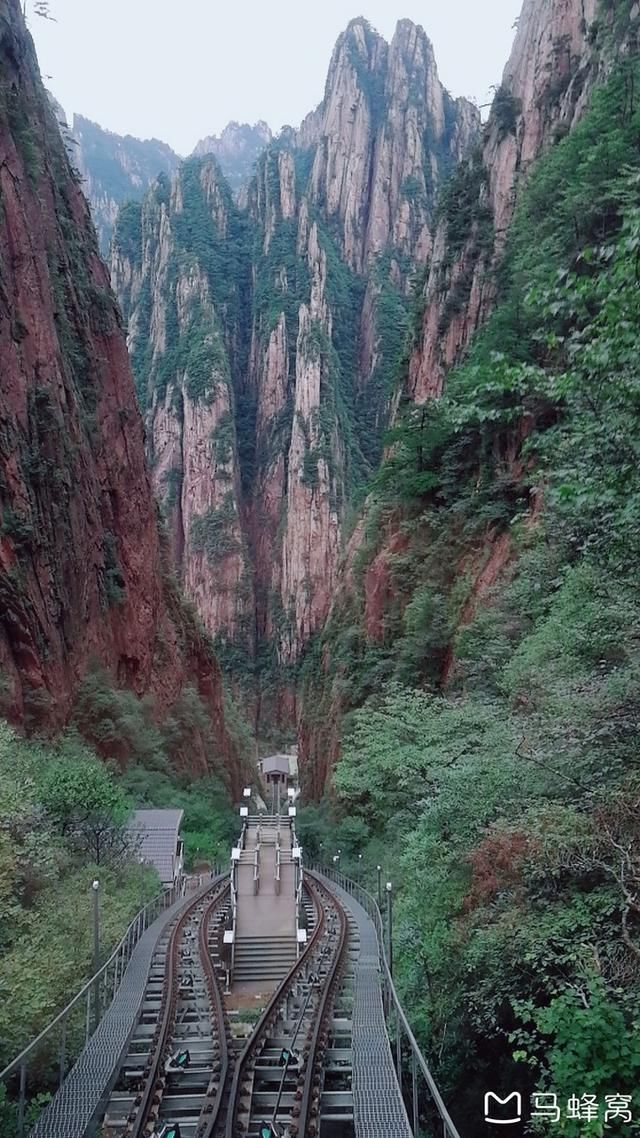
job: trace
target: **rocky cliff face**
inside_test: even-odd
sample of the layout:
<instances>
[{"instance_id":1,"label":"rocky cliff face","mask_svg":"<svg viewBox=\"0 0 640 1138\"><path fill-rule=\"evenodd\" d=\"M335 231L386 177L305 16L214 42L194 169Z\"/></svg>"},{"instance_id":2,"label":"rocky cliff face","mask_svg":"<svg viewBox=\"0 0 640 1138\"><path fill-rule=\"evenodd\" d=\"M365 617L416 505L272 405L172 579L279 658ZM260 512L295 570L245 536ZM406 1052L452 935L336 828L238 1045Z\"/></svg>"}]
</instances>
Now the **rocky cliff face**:
<instances>
[{"instance_id":1,"label":"rocky cliff face","mask_svg":"<svg viewBox=\"0 0 640 1138\"><path fill-rule=\"evenodd\" d=\"M158 379L159 355L171 356L180 334L179 317L170 327L158 297L178 246L189 273L200 273L214 243L226 265L227 280L242 280L240 310L215 287L208 289L218 330L204 346L222 343L231 382L229 400L209 413L232 417L229 477L225 492L230 518L238 519L246 540L234 529L222 569L216 562L207 576L175 512L169 520L185 583L211 630L233 642L235 650L256 650L242 631L249 603L237 582L253 583L258 650L281 666L297 661L308 639L324 622L336 583L345 514L353 495L377 462L390 394L388 378L401 348L409 307L409 278L430 254L435 226L435 201L439 186L479 134L479 112L463 100L453 101L439 83L431 45L423 30L403 20L390 46L362 20L355 20L337 42L322 105L295 131L287 128L262 154L254 177L234 216L247 227L233 247L245 260L232 262L222 219L216 218L205 239L193 205L181 196L180 179L148 195L132 244L118 227L113 256L113 280L129 323L129 335L148 421L151 456L172 453L155 468L156 487L177 461L191 465L194 439L176 427L171 393ZM220 488L214 460L201 448L198 481L209 468L208 508L219 509ZM181 510L194 495L181 481ZM158 440L159 409L165 443ZM158 207L158 193L167 195L167 203Z\"/></svg>"},{"instance_id":2,"label":"rocky cliff face","mask_svg":"<svg viewBox=\"0 0 640 1138\"><path fill-rule=\"evenodd\" d=\"M253 125L231 121L218 136L214 135L208 136L198 142L193 152L193 157L202 157L210 153L216 158L229 184L234 191L239 191L249 183L256 162L262 152L272 139L272 133L267 123L261 120Z\"/></svg>"},{"instance_id":3,"label":"rocky cliff face","mask_svg":"<svg viewBox=\"0 0 640 1138\"><path fill-rule=\"evenodd\" d=\"M391 248L396 262L394 272L401 276L405 257L411 265L423 263L431 248L435 196L443 178L467 151L479 132L479 114L465 99L453 100L440 84L432 46L424 31L407 20L400 21L389 46L362 20L353 21L338 41L331 62L323 105L301 126L299 143L314 150L309 191L310 200L337 222L345 259L351 267L361 272L375 255Z\"/></svg>"},{"instance_id":4,"label":"rocky cliff face","mask_svg":"<svg viewBox=\"0 0 640 1138\"><path fill-rule=\"evenodd\" d=\"M233 782L241 778L236 753L225 731L219 670L194 620L183 607L158 530L154 500L144 458L143 432L118 312L79 182L74 178L40 80L32 44L26 32L18 0L6 0L0 13L0 354L0 660L4 709L12 720L44 729L64 726L72 711L78 686L91 665L101 665L115 685L149 697L160 720L174 707L187 686L195 687L206 710L218 753L225 755ZM209 759L201 732L193 732L187 760L193 773L207 773Z\"/></svg>"},{"instance_id":5,"label":"rocky cliff face","mask_svg":"<svg viewBox=\"0 0 640 1138\"><path fill-rule=\"evenodd\" d=\"M407 393L417 404L440 394L447 370L460 358L473 334L490 313L495 295L494 278L490 270L501 253L514 210L518 186L541 151L581 116L594 74L589 32L597 13L599 0L525 0L513 48L496 96L484 142L474 156L471 166L463 168L444 205L424 293L424 313L410 362Z\"/></svg>"},{"instance_id":6,"label":"rocky cliff face","mask_svg":"<svg viewBox=\"0 0 640 1138\"><path fill-rule=\"evenodd\" d=\"M596 48L598 18L610 24L613 16L594 0L525 0L513 49L481 141L469 158L457 167L440 198L436 223L423 240L429 251L427 272L417 298L418 316L412 327L406 361L395 396L395 406L421 405L441 396L449 372L462 360L474 336L487 319L496 303L500 264L519 191L525 183L528 170L545 149L571 130L583 113L598 72L608 64ZM447 591L464 581L468 598L458 618L468 623L487 592L498 585L516 555L509 535L496 526L486 525L483 537L467 549L452 539L450 545L458 550L459 562L442 566L420 594L408 566L436 544L439 534L426 515L422 525L407 531L402 509L381 515L372 502L340 565L336 593L324 634L303 674L299 712L299 749L306 788L313 797L321 795L339 748L341 712L370 693L366 687L354 694L352 675L366 658L379 658L380 677L389 676L389 627L407 629L419 607L430 630L428 647L431 682L445 685L452 672L451 631L438 607ZM530 426L520 424L502 458L507 476L517 478L523 473L519 450ZM345 227L349 255L357 262L371 246L356 246ZM538 499L531 503L532 525L541 504ZM352 180L359 182L352 166Z\"/></svg>"},{"instance_id":7,"label":"rocky cliff face","mask_svg":"<svg viewBox=\"0 0 640 1138\"><path fill-rule=\"evenodd\" d=\"M251 649L253 596L246 544L241 522L240 469L236 431L236 396L243 364L241 319L247 267L244 227L215 159L193 160L186 162L172 182L160 180L142 205L131 204L120 216L114 243L112 275L128 324L129 347L147 423L148 453L154 488L168 525L173 557L186 590L212 636L222 633Z\"/></svg>"}]
</instances>

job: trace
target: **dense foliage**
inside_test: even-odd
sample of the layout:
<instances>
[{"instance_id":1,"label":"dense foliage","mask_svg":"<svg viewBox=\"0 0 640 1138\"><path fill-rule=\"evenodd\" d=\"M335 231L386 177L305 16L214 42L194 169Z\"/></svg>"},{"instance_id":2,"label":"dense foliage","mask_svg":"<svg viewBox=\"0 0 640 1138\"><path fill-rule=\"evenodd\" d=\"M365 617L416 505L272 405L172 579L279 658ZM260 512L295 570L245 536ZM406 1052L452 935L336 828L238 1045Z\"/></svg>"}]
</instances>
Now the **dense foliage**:
<instances>
[{"instance_id":1,"label":"dense foliage","mask_svg":"<svg viewBox=\"0 0 640 1138\"><path fill-rule=\"evenodd\" d=\"M398 968L401 986L440 1080L468 1134L481 1131L483 1090L555 1091L565 1103L572 1095L634 1094L640 1062L640 904L638 727L640 679L640 446L640 116L637 63L627 58L595 94L584 120L540 160L521 195L499 275L499 306L437 402L405 411L390 439L390 451L374 487L365 544L356 569L361 591L334 614L324 640L332 661L328 683L315 702L318 718L327 717L332 692L352 709L333 782L339 811L362 827L355 845L342 840L347 863L356 868L358 852L370 869L382 857L399 872ZM374 636L364 630L364 577L388 535L395 534L394 552L385 554L386 608ZM565 1120L561 1132L572 1138L602 1134L603 1114L596 1120ZM322 811L308 821L313 841L334 842ZM445 208L465 186L459 177ZM635 1133L634 1125L620 1122L619 1134ZM310 656L308 687L319 655Z\"/></svg>"},{"instance_id":2,"label":"dense foliage","mask_svg":"<svg viewBox=\"0 0 640 1138\"><path fill-rule=\"evenodd\" d=\"M22 740L0 719L0 1067L52 1019L91 972L91 881L100 879L102 948L104 954L117 943L142 902L159 892L159 882L152 868L141 868L124 832L133 808L182 808L184 816L181 828L187 868L221 860L229 848L235 829L225 766L212 737L209 717L196 690L187 686L161 722L151 701L114 687L106 673L97 668L89 672L79 689L71 728L56 740ZM241 756L248 756L252 747L247 728L230 695L225 694L225 725ZM193 780L188 762L196 737L203 741L209 762L209 773Z\"/></svg>"},{"instance_id":3,"label":"dense foliage","mask_svg":"<svg viewBox=\"0 0 640 1138\"><path fill-rule=\"evenodd\" d=\"M91 883L95 877L100 880L102 949L105 953L116 944L139 907L141 896L148 899L158 891L160 885L153 870L141 868L128 852L124 838L124 826L132 804L112 773L72 732L55 743L28 742L17 737L4 722L0 723L0 1067L14 1056L61 1009L90 972L92 958L91 925Z\"/></svg>"}]
</instances>

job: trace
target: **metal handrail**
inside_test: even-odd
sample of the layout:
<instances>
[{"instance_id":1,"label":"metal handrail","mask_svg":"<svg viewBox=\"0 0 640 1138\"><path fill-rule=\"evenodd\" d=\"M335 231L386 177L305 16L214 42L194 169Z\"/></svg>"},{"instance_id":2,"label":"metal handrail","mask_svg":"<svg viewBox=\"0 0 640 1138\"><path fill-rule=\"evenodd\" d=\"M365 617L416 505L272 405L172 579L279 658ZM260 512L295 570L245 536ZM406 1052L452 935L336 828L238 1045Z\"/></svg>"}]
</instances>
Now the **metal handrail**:
<instances>
[{"instance_id":1,"label":"metal handrail","mask_svg":"<svg viewBox=\"0 0 640 1138\"><path fill-rule=\"evenodd\" d=\"M227 986L229 987L233 975L235 959L235 942L237 919L237 898L238 896L236 878L237 868L237 862L232 862L231 877L231 929L232 935L230 958L230 965L227 982Z\"/></svg>"},{"instance_id":2,"label":"metal handrail","mask_svg":"<svg viewBox=\"0 0 640 1138\"><path fill-rule=\"evenodd\" d=\"M280 828L280 824L278 821L275 843L275 867L274 871L275 889L275 894L279 897L281 890L281 851Z\"/></svg>"},{"instance_id":3,"label":"metal handrail","mask_svg":"<svg viewBox=\"0 0 640 1138\"><path fill-rule=\"evenodd\" d=\"M67 1005L0 1073L0 1081L4 1081L15 1072L25 1065L30 1055L52 1032L57 1026L64 1023L77 1004L86 996L90 997L91 993L105 976L110 967L114 965L114 986L112 995L113 999L124 974L124 958L129 958L134 946L149 925L148 914L157 907L157 912L173 903L177 895L176 885L158 894L139 911L111 955L98 971L90 978ZM118 970L117 965L121 959L123 967Z\"/></svg>"},{"instance_id":4,"label":"metal handrail","mask_svg":"<svg viewBox=\"0 0 640 1138\"><path fill-rule=\"evenodd\" d=\"M413 1058L421 1071L442 1122L444 1138L460 1138L460 1134L452 1120L429 1067L416 1040L396 992L386 955L384 930L381 913L375 898L356 882L346 877L338 871L323 865L314 865L313 869L336 883L357 899L373 922L376 932L383 975L390 1001L394 1006L397 1024L401 1025L411 1048ZM414 1134L416 1134L416 1110L414 1097Z\"/></svg>"}]
</instances>

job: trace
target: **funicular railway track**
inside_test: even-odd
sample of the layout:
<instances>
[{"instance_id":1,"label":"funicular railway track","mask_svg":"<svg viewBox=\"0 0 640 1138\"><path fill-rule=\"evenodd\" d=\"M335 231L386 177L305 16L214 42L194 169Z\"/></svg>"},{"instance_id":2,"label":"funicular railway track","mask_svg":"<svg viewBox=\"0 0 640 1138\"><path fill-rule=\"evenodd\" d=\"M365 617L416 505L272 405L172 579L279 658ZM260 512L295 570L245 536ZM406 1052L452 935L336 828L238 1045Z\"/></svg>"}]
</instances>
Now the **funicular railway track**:
<instances>
[{"instance_id":1,"label":"funicular railway track","mask_svg":"<svg viewBox=\"0 0 640 1138\"><path fill-rule=\"evenodd\" d=\"M214 1130L215 1138L262 1138L263 1134L287 1133L293 1138L315 1138L320 1132L320 1113L323 1053L328 1043L328 1020L347 943L347 919L341 905L318 881L305 877L305 886L315 909L315 927L306 948L277 989L262 1015L238 1060L232 1077L224 1129Z\"/></svg>"},{"instance_id":2,"label":"funicular railway track","mask_svg":"<svg viewBox=\"0 0 640 1138\"><path fill-rule=\"evenodd\" d=\"M171 931L167 944L159 946L155 968L162 973L160 982L152 965L139 1028L143 1032L150 1017L156 1018L151 1039L133 1040L118 1077L103 1124L103 1135L125 1138L148 1138L178 1124L180 1138L210 1138L217 1123L228 1066L227 1022L210 950L210 932L214 917L223 911L229 892L229 884L213 886L211 893L195 899L187 908Z\"/></svg>"},{"instance_id":3,"label":"funicular railway track","mask_svg":"<svg viewBox=\"0 0 640 1138\"><path fill-rule=\"evenodd\" d=\"M25 1103L27 1057L54 1032L114 961L112 998L83 1050L30 1134L36 1138L349 1138L383 1132L395 1138L418 1136L422 1122L421 1092L428 1092L427 1110L440 1118L446 1138L460 1138L395 993L383 948L383 926L375 900L355 883L325 870L301 872L300 851L291 825L294 873L284 879L287 889L269 889L274 858L265 857L264 895L267 899L243 928L254 949L252 972L237 970L238 897L246 913L260 890L248 888L233 867L243 846L233 847L229 877L196 882L191 878L177 896L158 898L160 912L130 944L130 929L113 956L41 1035L1 1073L5 1077L20 1069L20 1109ZM408 1118L401 1028L410 1047L413 1125ZM297 929L293 951L283 961L281 947L287 920ZM388 1008L396 1009L396 1055L394 1064L387 1023ZM306 945L271 997L271 992L302 943ZM277 972L273 965L273 944L280 945ZM87 1037L91 1002L86 996ZM18 1118L18 1138L26 1134ZM270 906L279 908L273 921Z\"/></svg>"},{"instance_id":4,"label":"funicular railway track","mask_svg":"<svg viewBox=\"0 0 640 1138\"><path fill-rule=\"evenodd\" d=\"M304 950L270 999L239 1057L232 1048L225 1008L211 953L211 925L224 912L230 886L217 886L186 909L160 952L156 973L152 967L144 1008L152 1022L152 1036L133 1043L123 1064L102 1126L104 1138L151 1138L156 1135L178 1135L182 1138L260 1138L264 1133L287 1134L292 1138L312 1138L319 1136L323 1054L328 1045L328 1022L347 944L348 921L340 903L318 880L305 876L305 892L313 910L313 931Z\"/></svg>"}]
</instances>

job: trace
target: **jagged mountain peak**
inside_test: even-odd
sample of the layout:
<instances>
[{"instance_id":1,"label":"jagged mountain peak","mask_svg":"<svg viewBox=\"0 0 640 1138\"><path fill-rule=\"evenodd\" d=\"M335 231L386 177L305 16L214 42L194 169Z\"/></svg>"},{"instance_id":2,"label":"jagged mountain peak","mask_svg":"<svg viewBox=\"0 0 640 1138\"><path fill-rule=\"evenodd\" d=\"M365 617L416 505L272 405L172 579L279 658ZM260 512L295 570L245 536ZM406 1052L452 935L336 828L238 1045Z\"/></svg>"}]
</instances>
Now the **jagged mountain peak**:
<instances>
[{"instance_id":1,"label":"jagged mountain peak","mask_svg":"<svg viewBox=\"0 0 640 1138\"><path fill-rule=\"evenodd\" d=\"M431 66L437 71L433 46L428 34L422 26L407 18L398 20L393 36L389 42L363 17L357 17L351 21L337 39L328 73L327 87L330 87L336 71L345 62L355 66L357 62L353 53L372 70L382 67L391 56L405 55L409 59L415 56L415 61Z\"/></svg>"},{"instance_id":2,"label":"jagged mountain peak","mask_svg":"<svg viewBox=\"0 0 640 1138\"><path fill-rule=\"evenodd\" d=\"M367 18L361 15L353 18L349 21L344 30L339 36L337 41L336 46L340 44L342 40L351 38L356 42L360 44L366 43L371 44L378 42L386 42L383 37L371 23Z\"/></svg>"},{"instance_id":3,"label":"jagged mountain peak","mask_svg":"<svg viewBox=\"0 0 640 1138\"><path fill-rule=\"evenodd\" d=\"M375 463L386 416L385 378L400 351L409 300L409 277L431 251L436 192L452 166L475 139L480 124L476 111L464 115L440 84L427 34L409 21L401 22L391 46L360 16L339 37L331 59L324 101L297 132L286 128L263 150L248 188L229 204L214 168L193 157L182 166L160 211L144 205L135 251L116 234L112 262L114 282L123 307L145 412L155 489L162 502L185 586L213 636L229 640L236 655L264 648L280 660L295 660L326 615L337 576L344 514L350 497ZM235 144L251 128L230 124L222 135ZM218 191L227 204L220 212L215 204ZM255 601L255 626L246 621Z\"/></svg>"},{"instance_id":4,"label":"jagged mountain peak","mask_svg":"<svg viewBox=\"0 0 640 1138\"><path fill-rule=\"evenodd\" d=\"M253 124L241 123L233 119L225 127L219 135L210 135L200 140L194 149L193 156L212 154L216 156L228 181L234 190L239 190L248 183L256 161L263 150L271 142L273 135L270 126L262 119Z\"/></svg>"},{"instance_id":5,"label":"jagged mountain peak","mask_svg":"<svg viewBox=\"0 0 640 1138\"><path fill-rule=\"evenodd\" d=\"M394 68L400 64L410 73L423 74L428 79L431 73L437 78L438 73L434 49L431 40L422 26L418 25L407 19L398 21L389 49L389 70L392 75Z\"/></svg>"},{"instance_id":6,"label":"jagged mountain peak","mask_svg":"<svg viewBox=\"0 0 640 1138\"><path fill-rule=\"evenodd\" d=\"M428 48L429 53L435 58L433 45L431 40L423 26L407 18L402 18L397 21L395 30L391 42L391 46L407 44L409 45L418 44Z\"/></svg>"},{"instance_id":7,"label":"jagged mountain peak","mask_svg":"<svg viewBox=\"0 0 640 1138\"><path fill-rule=\"evenodd\" d=\"M358 17L350 22L337 39L329 67L325 91L325 100L335 82L337 73L346 66L358 68L363 64L370 73L384 64L388 50L387 42L364 17Z\"/></svg>"},{"instance_id":8,"label":"jagged mountain peak","mask_svg":"<svg viewBox=\"0 0 640 1138\"><path fill-rule=\"evenodd\" d=\"M302 122L297 141L300 148L315 149L309 189L310 199L340 221L344 259L359 273L369 261L391 243L402 253L421 260L429 253L433 207L439 184L480 133L480 111L465 99L453 100L439 80L432 44L423 28L407 20L399 21L391 46L362 18L352 21L339 37L330 64L323 103Z\"/></svg>"}]
</instances>

